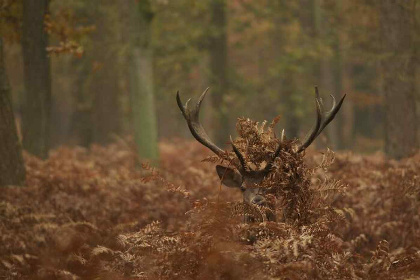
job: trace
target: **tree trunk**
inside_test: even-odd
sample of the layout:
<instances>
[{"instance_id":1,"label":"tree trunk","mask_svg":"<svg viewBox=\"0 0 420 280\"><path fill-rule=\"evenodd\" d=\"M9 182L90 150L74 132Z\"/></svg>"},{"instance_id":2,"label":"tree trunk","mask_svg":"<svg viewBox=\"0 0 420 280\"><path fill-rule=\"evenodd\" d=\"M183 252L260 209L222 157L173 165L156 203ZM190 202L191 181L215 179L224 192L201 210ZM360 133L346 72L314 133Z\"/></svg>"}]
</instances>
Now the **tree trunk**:
<instances>
[{"instance_id":1,"label":"tree trunk","mask_svg":"<svg viewBox=\"0 0 420 280\"><path fill-rule=\"evenodd\" d=\"M130 56L130 91L131 107L135 136L135 140L138 152L140 158L149 160L156 165L159 157L158 148L157 121L154 94L153 63L153 48L151 43L152 37L152 25L153 15L149 1L141 1L133 4L130 17L131 17L132 38Z\"/></svg>"},{"instance_id":2,"label":"tree trunk","mask_svg":"<svg viewBox=\"0 0 420 280\"><path fill-rule=\"evenodd\" d=\"M332 29L332 40L333 56L332 60L333 68L332 66L333 74L333 90L332 94L337 98L341 98L344 93L343 91L345 70L344 65L343 37L344 30L341 30L342 25L340 20L342 16L343 5L342 0L337 0L335 3L334 12L336 15L337 21ZM344 131L345 127L344 122L344 113L336 115L334 122L329 124L336 130L331 133L335 133L335 149L344 149Z\"/></svg>"},{"instance_id":3,"label":"tree trunk","mask_svg":"<svg viewBox=\"0 0 420 280\"><path fill-rule=\"evenodd\" d=\"M353 79L350 75L350 71L351 63L344 44L348 41L347 33L343 32L339 32L338 36L339 44L339 55L338 66L341 70L339 71L340 75L340 88L336 89L338 90L337 95L341 96L344 94L349 94L345 101L345 103L340 110L341 111L339 114L341 117L340 138L341 147L339 148L348 149L352 149L355 138L354 136L355 128L354 124L355 122L355 110L353 101L351 97L353 89L353 84L352 86ZM341 15L350 3L340 0L339 0L337 10L340 15L338 18L342 18Z\"/></svg>"},{"instance_id":4,"label":"tree trunk","mask_svg":"<svg viewBox=\"0 0 420 280\"><path fill-rule=\"evenodd\" d=\"M118 135L120 128L120 113L118 93L119 91L116 72L117 72L116 62L112 56L107 58L101 54L100 57L100 69L90 74L93 75L91 87L90 87L94 96L94 100L92 108L93 128L93 140L95 143L106 144L112 141L112 136Z\"/></svg>"},{"instance_id":5,"label":"tree trunk","mask_svg":"<svg viewBox=\"0 0 420 280\"><path fill-rule=\"evenodd\" d=\"M414 54L415 48L413 34L414 30L412 20L414 18L412 1L398 0L390 0L388 1L379 1L380 23L382 44L383 50L381 64L383 83L383 90L385 98L385 151L391 157L397 159L408 156L414 152L418 147L417 136L417 123L415 99L415 59Z\"/></svg>"},{"instance_id":6,"label":"tree trunk","mask_svg":"<svg viewBox=\"0 0 420 280\"><path fill-rule=\"evenodd\" d=\"M1 157L0 166L0 186L15 185L23 185L25 181L25 170L22 156L21 145L18 138L12 106L9 84L4 63L3 48L3 41L1 36L0 38L0 159Z\"/></svg>"},{"instance_id":7,"label":"tree trunk","mask_svg":"<svg viewBox=\"0 0 420 280\"><path fill-rule=\"evenodd\" d=\"M49 0L23 0L22 46L24 63L24 73L25 95L23 109L22 123L23 145L26 150L31 153L42 158L46 158L49 147L50 114L51 106L51 86L50 61L46 49L48 45L48 36L44 28L44 19L48 11Z\"/></svg>"},{"instance_id":8,"label":"tree trunk","mask_svg":"<svg viewBox=\"0 0 420 280\"><path fill-rule=\"evenodd\" d=\"M72 104L71 129L71 137L70 142L71 144L80 145L84 147L89 147L93 141L93 126L94 128L92 113L93 101L92 92L88 90L88 88L91 78L91 67L92 61L86 55L79 59L73 59L71 66L73 79L72 90L72 95L73 99Z\"/></svg>"},{"instance_id":9,"label":"tree trunk","mask_svg":"<svg viewBox=\"0 0 420 280\"><path fill-rule=\"evenodd\" d=\"M72 57L68 56L53 56L51 59L51 71L53 74L51 89L52 93L51 114L51 119L52 119L50 131L50 148L54 148L63 145L70 145L70 130L72 107L67 105L72 103L72 90L71 61Z\"/></svg>"},{"instance_id":10,"label":"tree trunk","mask_svg":"<svg viewBox=\"0 0 420 280\"><path fill-rule=\"evenodd\" d=\"M299 132L301 128L301 120L298 115L299 102L297 85L298 75L297 71L289 67L286 71L281 71L276 79L275 86L276 90L281 98L281 104L282 102L287 110L285 117L285 133L288 138L295 138L299 136ZM287 60L287 53L283 46L288 44L287 39L288 39L282 27L288 24L289 19L286 19L282 13L283 9L287 8L287 1L283 0L276 1L275 7L276 15L274 19L274 34L272 35L273 39L274 47L272 48L276 50L273 58L279 66Z\"/></svg>"},{"instance_id":11,"label":"tree trunk","mask_svg":"<svg viewBox=\"0 0 420 280\"><path fill-rule=\"evenodd\" d=\"M315 36L316 29L315 26L315 9L314 5L316 0L300 0L300 5L301 9L299 9L299 18L300 24L302 28L303 33L308 36L313 37Z\"/></svg>"},{"instance_id":12,"label":"tree trunk","mask_svg":"<svg viewBox=\"0 0 420 280\"><path fill-rule=\"evenodd\" d=\"M71 104L71 113L69 142L73 145L80 145L87 148L94 142L94 125L93 120L95 92L92 91L91 86L93 79L93 62L98 60L96 50L93 46L86 49L86 54L79 58L72 57L70 63L71 95L72 99ZM86 19L85 25L96 25L99 17L98 12L98 1L88 1L85 5L74 10L76 17ZM93 40L103 42L100 37L96 35L97 33L91 35L98 37Z\"/></svg>"},{"instance_id":13,"label":"tree trunk","mask_svg":"<svg viewBox=\"0 0 420 280\"><path fill-rule=\"evenodd\" d=\"M228 78L227 43L226 4L226 0L215 0L211 2L211 22L212 32L209 46L210 58L210 75L211 93L213 109L213 120L214 140L217 145L223 146L229 140L229 130L230 128L228 106L223 98L228 92Z\"/></svg>"},{"instance_id":14,"label":"tree trunk","mask_svg":"<svg viewBox=\"0 0 420 280\"><path fill-rule=\"evenodd\" d=\"M331 104L329 98L325 98L336 89L337 84L333 83L336 77L333 72L333 62L332 57L329 57L321 53L321 57L319 61L319 75L320 91L323 98L326 102L324 102L326 108L329 108L330 104ZM315 0L314 10L315 14L316 36L319 42L329 42L328 38L331 33L331 31L325 23L324 11L322 5L322 0ZM326 134L328 142L327 144L333 149L335 149L339 147L338 140L339 142L338 133L338 123L335 119L335 121L330 123L326 129L324 130ZM321 135L320 139L326 139Z\"/></svg>"},{"instance_id":15,"label":"tree trunk","mask_svg":"<svg viewBox=\"0 0 420 280\"><path fill-rule=\"evenodd\" d=\"M115 49L115 38L106 8L113 2L111 0L103 1L92 2L93 15L97 17L96 24L96 29L93 35L93 57L91 75L91 79L89 87L93 98L92 106L93 138L94 143L107 144L112 140L112 136L118 134L120 130L120 108L119 103L118 70L118 64L117 59L118 53ZM102 9L98 9L96 5L103 5Z\"/></svg>"},{"instance_id":16,"label":"tree trunk","mask_svg":"<svg viewBox=\"0 0 420 280\"><path fill-rule=\"evenodd\" d=\"M339 114L342 114L342 125L341 130L342 144L342 148L347 149L352 149L354 144L354 139L355 125L354 127L355 120L354 116L355 112L354 104L349 95L345 101L345 103L340 110ZM342 79L342 86L343 92L340 93L340 97L344 94L351 94L352 90L352 80L350 76L349 69L349 65L343 66Z\"/></svg>"}]
</instances>

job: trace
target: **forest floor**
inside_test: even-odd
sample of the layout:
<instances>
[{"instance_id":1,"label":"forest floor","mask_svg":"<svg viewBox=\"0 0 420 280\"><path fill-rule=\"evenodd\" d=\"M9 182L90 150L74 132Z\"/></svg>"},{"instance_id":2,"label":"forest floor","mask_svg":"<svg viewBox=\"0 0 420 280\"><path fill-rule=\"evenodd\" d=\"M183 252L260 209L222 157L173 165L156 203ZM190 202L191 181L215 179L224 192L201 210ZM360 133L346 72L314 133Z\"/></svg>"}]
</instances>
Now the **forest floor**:
<instances>
[{"instance_id":1,"label":"forest floor","mask_svg":"<svg viewBox=\"0 0 420 280\"><path fill-rule=\"evenodd\" d=\"M317 190L308 213L318 213L304 223L267 222L244 224L241 217L229 214L229 204L242 199L240 193L221 186L212 162L201 162L209 153L196 143L179 140L160 143L162 161L158 170L144 164L141 168L129 144L122 141L105 147L93 146L89 149L61 147L52 152L48 160L43 161L26 154L27 186L2 188L0 194L0 279L380 279L420 279L420 153L401 161L387 160L382 154L362 155L345 152L336 153L316 151L308 151L304 161L310 169L311 185L325 185ZM331 164L325 164L327 155Z\"/></svg>"}]
</instances>

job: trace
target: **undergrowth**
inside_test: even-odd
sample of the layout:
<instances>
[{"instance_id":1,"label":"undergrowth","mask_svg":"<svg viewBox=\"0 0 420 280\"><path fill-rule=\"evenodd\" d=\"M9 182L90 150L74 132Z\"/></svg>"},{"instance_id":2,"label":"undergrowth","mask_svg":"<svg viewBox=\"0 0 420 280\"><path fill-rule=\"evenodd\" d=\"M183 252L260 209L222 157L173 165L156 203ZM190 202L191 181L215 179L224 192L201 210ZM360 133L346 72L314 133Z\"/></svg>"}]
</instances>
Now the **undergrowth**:
<instances>
[{"instance_id":1,"label":"undergrowth","mask_svg":"<svg viewBox=\"0 0 420 280\"><path fill-rule=\"evenodd\" d=\"M241 196L233 190L221 187L214 168L214 161L230 165L236 160L233 152L227 151L223 159L207 156L206 150L197 144L179 140L161 143L162 162L157 170L144 163L142 167L131 148L132 144L121 141L105 147L94 146L89 149L62 147L54 151L45 162L26 154L27 186L3 188L0 195L0 275L5 279L380 279L414 279L420 275L420 154L398 162L385 159L382 155L362 156L347 152L335 154L329 150L322 152L309 151L304 155L294 153L296 141L287 139L270 175L262 182L276 207L278 222L265 221L245 224L239 210ZM273 132L275 123L266 126L241 118L237 123L238 137L235 143L253 168L262 168L279 143Z\"/></svg>"}]
</instances>

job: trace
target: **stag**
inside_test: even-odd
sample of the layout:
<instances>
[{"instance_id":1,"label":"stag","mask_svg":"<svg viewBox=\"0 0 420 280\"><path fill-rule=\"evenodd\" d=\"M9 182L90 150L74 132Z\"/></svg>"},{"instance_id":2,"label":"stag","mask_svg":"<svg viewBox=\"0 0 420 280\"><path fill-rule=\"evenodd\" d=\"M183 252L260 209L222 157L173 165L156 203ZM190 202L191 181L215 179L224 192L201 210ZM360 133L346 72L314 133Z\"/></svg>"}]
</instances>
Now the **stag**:
<instances>
[{"instance_id":1,"label":"stag","mask_svg":"<svg viewBox=\"0 0 420 280\"><path fill-rule=\"evenodd\" d=\"M259 170L254 170L247 164L243 155L230 137L230 141L233 151L237 158L237 163L234 164L235 168L226 167L221 165L216 165L216 171L223 185L227 187L239 189L242 193L243 197L243 204L255 208L274 208L268 201L265 194L265 189L258 186L270 172L276 159L279 155L282 149L282 144L284 140L284 130L283 130L278 147L271 156L264 167ZM178 91L176 97L177 103L186 121L190 131L195 139L222 159L226 159L226 152L211 141L204 129L199 120L199 115L202 101L204 100L209 88L207 88L200 96L195 106L190 106L190 99L183 105ZM316 86L315 88L316 122L306 138L294 151L296 153L302 153L317 137L323 130L334 118L340 109L346 95L343 96L337 104L333 95L330 95L333 103L332 108L326 112L323 103ZM276 221L275 208L270 211L265 211L266 215L265 219L269 221ZM253 221L248 219L247 222Z\"/></svg>"}]
</instances>

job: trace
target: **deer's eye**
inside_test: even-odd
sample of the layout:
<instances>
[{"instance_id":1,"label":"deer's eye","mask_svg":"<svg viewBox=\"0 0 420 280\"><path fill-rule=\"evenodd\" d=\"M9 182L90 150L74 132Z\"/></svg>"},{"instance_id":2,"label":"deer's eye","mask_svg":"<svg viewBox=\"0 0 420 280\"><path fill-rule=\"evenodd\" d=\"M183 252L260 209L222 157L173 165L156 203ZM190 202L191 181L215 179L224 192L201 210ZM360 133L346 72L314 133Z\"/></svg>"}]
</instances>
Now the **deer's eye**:
<instances>
[{"instance_id":1,"label":"deer's eye","mask_svg":"<svg viewBox=\"0 0 420 280\"><path fill-rule=\"evenodd\" d=\"M240 189L243 193L246 189L247 188L243 185L242 186L241 184Z\"/></svg>"}]
</instances>

